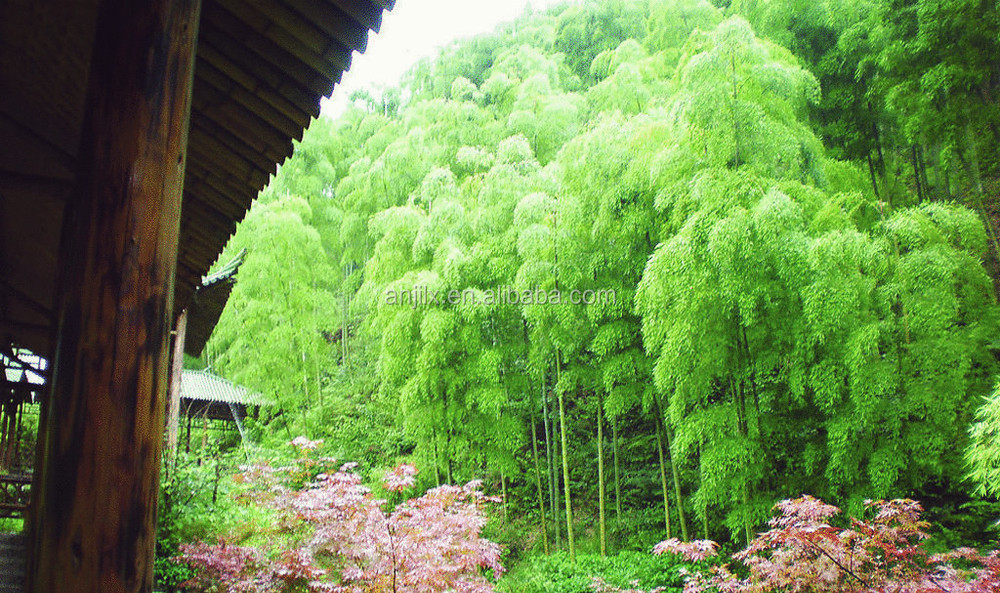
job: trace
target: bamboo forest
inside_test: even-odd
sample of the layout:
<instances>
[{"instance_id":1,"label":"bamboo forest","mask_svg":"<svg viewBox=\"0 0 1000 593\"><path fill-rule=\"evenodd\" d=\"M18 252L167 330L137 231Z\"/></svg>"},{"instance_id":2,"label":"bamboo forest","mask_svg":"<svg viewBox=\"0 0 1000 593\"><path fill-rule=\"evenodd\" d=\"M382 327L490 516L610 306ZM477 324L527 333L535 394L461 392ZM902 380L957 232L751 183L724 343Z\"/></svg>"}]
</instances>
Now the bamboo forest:
<instances>
[{"instance_id":1,"label":"bamboo forest","mask_svg":"<svg viewBox=\"0 0 1000 593\"><path fill-rule=\"evenodd\" d=\"M185 369L218 375L259 398L235 428L188 416L174 454L164 456L155 575L161 591L229 592L600 593L809 591L980 592L1000 590L1000 306L1000 4L985 0L587 0L526 12L493 32L457 41L410 69L396 87L354 92L345 111L316 118L242 221L214 269L239 262L228 303L201 357L185 359Z\"/></svg>"}]
</instances>

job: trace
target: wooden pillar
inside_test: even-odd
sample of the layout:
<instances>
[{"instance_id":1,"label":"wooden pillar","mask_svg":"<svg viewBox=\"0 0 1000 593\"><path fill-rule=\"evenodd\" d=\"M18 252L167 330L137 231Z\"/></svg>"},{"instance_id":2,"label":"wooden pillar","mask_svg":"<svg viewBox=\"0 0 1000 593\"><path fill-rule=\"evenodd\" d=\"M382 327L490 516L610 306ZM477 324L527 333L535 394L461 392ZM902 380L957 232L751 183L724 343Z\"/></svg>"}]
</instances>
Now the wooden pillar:
<instances>
[{"instance_id":1,"label":"wooden pillar","mask_svg":"<svg viewBox=\"0 0 1000 593\"><path fill-rule=\"evenodd\" d=\"M185 449L186 453L190 453L190 443L192 420L190 402L186 412L187 419L186 436L186 445Z\"/></svg>"},{"instance_id":2,"label":"wooden pillar","mask_svg":"<svg viewBox=\"0 0 1000 593\"><path fill-rule=\"evenodd\" d=\"M7 402L3 402L0 406L0 470L5 471L9 470L9 446L8 435L10 422ZM10 399L13 400L13 394ZM0 372L3 372L1 368Z\"/></svg>"},{"instance_id":3,"label":"wooden pillar","mask_svg":"<svg viewBox=\"0 0 1000 593\"><path fill-rule=\"evenodd\" d=\"M169 456L175 456L178 440L178 431L183 364L187 319L187 311L186 309L178 317L174 338L173 360L171 370L169 403L167 420L168 434L167 447Z\"/></svg>"},{"instance_id":4,"label":"wooden pillar","mask_svg":"<svg viewBox=\"0 0 1000 593\"><path fill-rule=\"evenodd\" d=\"M23 472L27 469L30 469L30 464L23 464L21 448L21 438L23 426L23 418L25 408L28 404L29 399L25 399L20 401L17 407L17 419L15 425L15 438L14 459L19 472Z\"/></svg>"},{"instance_id":5,"label":"wooden pillar","mask_svg":"<svg viewBox=\"0 0 1000 593\"><path fill-rule=\"evenodd\" d=\"M27 590L37 593L148 592L152 590L156 516L169 356L169 337L195 48L200 0L102 0L98 17L78 164L78 192L67 210L61 256L57 321L58 335L51 392L36 478L28 558Z\"/></svg>"},{"instance_id":6,"label":"wooden pillar","mask_svg":"<svg viewBox=\"0 0 1000 593\"><path fill-rule=\"evenodd\" d=\"M16 426L17 404L13 396L10 401L4 403L3 408L4 412L3 429L3 467L5 471L11 471L14 464L14 444L16 441Z\"/></svg>"}]
</instances>

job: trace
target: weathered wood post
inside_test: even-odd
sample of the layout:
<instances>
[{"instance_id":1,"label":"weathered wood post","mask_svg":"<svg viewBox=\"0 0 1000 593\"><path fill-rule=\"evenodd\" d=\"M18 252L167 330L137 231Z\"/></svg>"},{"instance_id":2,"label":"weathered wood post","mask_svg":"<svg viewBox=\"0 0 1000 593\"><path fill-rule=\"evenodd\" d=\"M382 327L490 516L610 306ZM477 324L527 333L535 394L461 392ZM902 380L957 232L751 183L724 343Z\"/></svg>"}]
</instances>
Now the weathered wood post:
<instances>
[{"instance_id":1,"label":"weathered wood post","mask_svg":"<svg viewBox=\"0 0 1000 593\"><path fill-rule=\"evenodd\" d=\"M167 417L167 437L168 464L172 462L171 458L175 456L178 442L178 432L182 375L188 311L184 309L178 317L174 334L174 345L170 377L169 398Z\"/></svg>"},{"instance_id":2,"label":"weathered wood post","mask_svg":"<svg viewBox=\"0 0 1000 593\"><path fill-rule=\"evenodd\" d=\"M34 490L34 511L30 529L28 590L38 593L151 592L160 460L162 446L170 328L194 58L200 0L103 0L99 12L79 159L78 193L67 215L62 248L58 334L51 393Z\"/></svg>"}]
</instances>

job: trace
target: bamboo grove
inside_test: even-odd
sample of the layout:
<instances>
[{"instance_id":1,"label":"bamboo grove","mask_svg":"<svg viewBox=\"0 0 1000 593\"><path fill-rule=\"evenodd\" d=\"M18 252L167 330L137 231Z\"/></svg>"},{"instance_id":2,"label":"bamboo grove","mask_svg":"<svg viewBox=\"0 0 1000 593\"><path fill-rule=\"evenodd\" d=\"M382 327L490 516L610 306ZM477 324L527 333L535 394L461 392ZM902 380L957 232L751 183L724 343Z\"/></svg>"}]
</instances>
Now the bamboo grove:
<instances>
[{"instance_id":1,"label":"bamboo grove","mask_svg":"<svg viewBox=\"0 0 1000 593\"><path fill-rule=\"evenodd\" d=\"M996 469L996 412L977 415L997 377L996 229L1000 128L1000 24L995 4L970 0L732 0L593 0L528 14L491 34L464 40L415 65L398 87L356 94L345 113L317 119L250 212L220 260L246 247L250 251L203 363L279 402L251 427L266 440L283 441L298 433L325 440L332 454L376 468L412 460L426 486L482 478L502 500L509 541L541 551L589 546L602 552L671 537L725 537L744 544L765 524L775 500L808 493L855 510L868 498L910 496L931 501L965 501L972 496L967 449L984 494Z\"/></svg>"}]
</instances>

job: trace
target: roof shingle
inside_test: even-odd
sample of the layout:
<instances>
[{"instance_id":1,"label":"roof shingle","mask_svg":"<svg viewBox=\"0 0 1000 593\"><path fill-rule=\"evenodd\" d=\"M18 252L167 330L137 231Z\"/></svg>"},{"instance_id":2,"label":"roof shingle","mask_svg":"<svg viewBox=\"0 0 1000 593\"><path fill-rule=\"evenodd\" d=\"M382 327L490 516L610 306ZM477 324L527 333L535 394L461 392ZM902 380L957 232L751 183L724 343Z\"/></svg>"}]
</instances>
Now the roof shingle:
<instances>
[{"instance_id":1,"label":"roof shingle","mask_svg":"<svg viewBox=\"0 0 1000 593\"><path fill-rule=\"evenodd\" d=\"M207 371L189 370L182 370L181 399L260 406L272 405L274 404L262 395L251 391L226 379Z\"/></svg>"}]
</instances>

